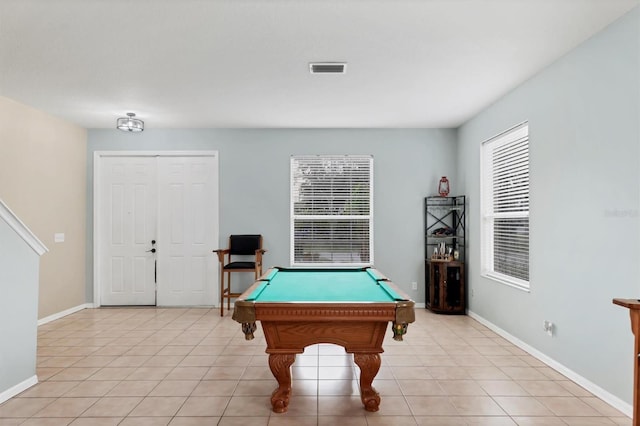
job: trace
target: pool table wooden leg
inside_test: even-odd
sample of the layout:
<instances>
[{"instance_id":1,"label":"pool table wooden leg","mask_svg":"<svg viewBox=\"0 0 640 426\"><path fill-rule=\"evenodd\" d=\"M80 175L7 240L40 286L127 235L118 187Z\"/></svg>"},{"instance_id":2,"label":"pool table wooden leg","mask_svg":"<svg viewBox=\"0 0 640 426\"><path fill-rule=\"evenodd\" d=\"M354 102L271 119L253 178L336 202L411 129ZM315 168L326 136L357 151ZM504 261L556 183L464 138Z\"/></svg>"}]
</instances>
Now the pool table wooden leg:
<instances>
[{"instance_id":1,"label":"pool table wooden leg","mask_svg":"<svg viewBox=\"0 0 640 426\"><path fill-rule=\"evenodd\" d=\"M272 394L271 401L274 413L283 413L287 411L291 393L291 375L290 368L295 360L295 354L286 354L276 353L269 355L269 365L272 373L278 382L279 386Z\"/></svg>"},{"instance_id":2,"label":"pool table wooden leg","mask_svg":"<svg viewBox=\"0 0 640 426\"><path fill-rule=\"evenodd\" d=\"M354 362L359 366L361 371L360 378L360 383L361 399L367 411L373 412L378 411L380 402L380 397L377 391L372 387L372 383L380 368L381 362L380 354L375 353L354 353Z\"/></svg>"}]
</instances>

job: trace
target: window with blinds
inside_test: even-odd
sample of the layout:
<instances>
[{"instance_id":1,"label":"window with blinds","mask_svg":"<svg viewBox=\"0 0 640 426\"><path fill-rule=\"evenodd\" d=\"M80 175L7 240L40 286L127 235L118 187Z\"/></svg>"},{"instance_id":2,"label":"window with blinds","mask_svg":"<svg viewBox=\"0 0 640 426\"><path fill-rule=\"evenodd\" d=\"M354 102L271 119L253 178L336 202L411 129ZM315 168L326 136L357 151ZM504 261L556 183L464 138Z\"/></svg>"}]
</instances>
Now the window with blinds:
<instances>
[{"instance_id":1,"label":"window with blinds","mask_svg":"<svg viewBox=\"0 0 640 426\"><path fill-rule=\"evenodd\" d=\"M373 264L373 160L372 156L346 155L338 156L330 155L316 155L312 156L291 156L291 264L295 266L311 265L340 266L361 266Z\"/></svg>"},{"instance_id":2,"label":"window with blinds","mask_svg":"<svg viewBox=\"0 0 640 426\"><path fill-rule=\"evenodd\" d=\"M482 187L481 191L483 216L482 229L482 270L484 275L524 289L529 289L529 147L528 124L524 123L482 144Z\"/></svg>"}]
</instances>

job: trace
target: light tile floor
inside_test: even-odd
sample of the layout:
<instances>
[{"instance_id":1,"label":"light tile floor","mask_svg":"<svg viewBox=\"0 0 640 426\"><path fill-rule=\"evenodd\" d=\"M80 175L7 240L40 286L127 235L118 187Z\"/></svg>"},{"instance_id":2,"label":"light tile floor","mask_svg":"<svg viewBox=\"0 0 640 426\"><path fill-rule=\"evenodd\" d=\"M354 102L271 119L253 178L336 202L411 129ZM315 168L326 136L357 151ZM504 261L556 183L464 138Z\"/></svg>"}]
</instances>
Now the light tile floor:
<instances>
[{"instance_id":1,"label":"light tile floor","mask_svg":"<svg viewBox=\"0 0 640 426\"><path fill-rule=\"evenodd\" d=\"M239 425L263 426L294 425L386 426L425 425L631 425L631 420L568 379L467 316L440 316L418 308L416 322L410 325L404 342L395 342L387 332L381 369L373 383L383 399L378 413L365 412L359 398L358 368L341 347L330 345L309 346L292 366L293 394L287 414L271 413L269 398L276 383L268 367L264 339L259 326L255 340L246 342L239 326L228 314L221 318L217 309L103 308L84 310L39 327L37 372L40 383L0 405L0 425L146 426Z\"/></svg>"}]
</instances>

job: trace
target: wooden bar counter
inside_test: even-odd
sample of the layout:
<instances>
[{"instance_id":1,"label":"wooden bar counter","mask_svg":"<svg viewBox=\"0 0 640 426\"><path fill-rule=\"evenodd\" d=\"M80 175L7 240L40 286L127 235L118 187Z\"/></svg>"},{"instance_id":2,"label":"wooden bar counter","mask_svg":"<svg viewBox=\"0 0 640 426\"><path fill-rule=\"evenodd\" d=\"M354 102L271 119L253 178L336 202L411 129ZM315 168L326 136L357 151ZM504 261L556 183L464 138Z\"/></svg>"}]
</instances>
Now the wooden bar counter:
<instances>
[{"instance_id":1,"label":"wooden bar counter","mask_svg":"<svg viewBox=\"0 0 640 426\"><path fill-rule=\"evenodd\" d=\"M640 417L639 413L640 405L640 382L639 378L640 370L640 300L636 299L623 299L617 298L612 300L614 304L628 308L630 313L631 327L633 333L635 337L634 348L634 378L633 401L633 426L640 426Z\"/></svg>"}]
</instances>

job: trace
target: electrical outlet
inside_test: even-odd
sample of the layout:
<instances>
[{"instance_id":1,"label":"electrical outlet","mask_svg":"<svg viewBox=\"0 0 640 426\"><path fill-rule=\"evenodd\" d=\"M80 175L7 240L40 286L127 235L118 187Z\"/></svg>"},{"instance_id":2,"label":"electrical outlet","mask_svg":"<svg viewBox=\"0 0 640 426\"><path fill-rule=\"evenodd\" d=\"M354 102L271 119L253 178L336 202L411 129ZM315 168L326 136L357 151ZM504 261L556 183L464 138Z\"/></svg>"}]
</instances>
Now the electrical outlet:
<instances>
[{"instance_id":1,"label":"electrical outlet","mask_svg":"<svg viewBox=\"0 0 640 426\"><path fill-rule=\"evenodd\" d=\"M418 289L417 286L417 282L413 282L411 283L412 287L412 290L416 291Z\"/></svg>"},{"instance_id":2,"label":"electrical outlet","mask_svg":"<svg viewBox=\"0 0 640 426\"><path fill-rule=\"evenodd\" d=\"M555 325L551 321L545 320L544 320L543 324L543 328L546 333L550 336L553 336L554 332Z\"/></svg>"}]
</instances>

